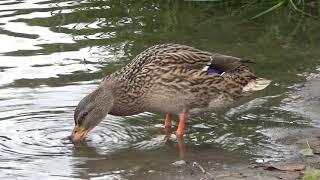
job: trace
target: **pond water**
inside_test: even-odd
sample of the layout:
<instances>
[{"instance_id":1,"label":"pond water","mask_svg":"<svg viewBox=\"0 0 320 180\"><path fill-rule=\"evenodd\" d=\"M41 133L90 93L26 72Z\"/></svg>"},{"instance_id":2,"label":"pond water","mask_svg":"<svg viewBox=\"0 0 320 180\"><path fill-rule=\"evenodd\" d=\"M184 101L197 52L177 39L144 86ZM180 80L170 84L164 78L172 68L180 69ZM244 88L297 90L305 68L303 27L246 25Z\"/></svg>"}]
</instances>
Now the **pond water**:
<instances>
[{"instance_id":1,"label":"pond water","mask_svg":"<svg viewBox=\"0 0 320 180\"><path fill-rule=\"evenodd\" d=\"M73 112L80 99L93 90L102 78L123 66L144 49L155 44L164 43L181 43L214 52L255 59L257 63L251 66L257 75L272 80L272 85L266 89L244 99L234 107L222 113L193 116L188 120L186 138L186 159L191 162L195 161L207 168L224 168L235 164L276 160L291 156L294 152L293 147L280 144L274 139L287 129L319 126L319 119L306 116L289 108L289 104L294 102L293 94L298 84L304 81L304 75L314 72L320 60L320 24L314 19L304 18L285 9L280 10L258 20L245 21L242 16L235 14L231 10L212 7L205 4L189 2L167 1L161 4L154 1L95 1L87 0L77 1L55 0L1 0L0 6L0 178L45 179L108 179L143 179L147 177L153 179L169 179L177 174L183 176L187 170L170 164L180 159L177 141L165 141L161 125L164 121L164 115L145 113L130 117L109 116L96 128L91 132L85 143L75 146L67 138L74 126Z\"/></svg>"}]
</instances>

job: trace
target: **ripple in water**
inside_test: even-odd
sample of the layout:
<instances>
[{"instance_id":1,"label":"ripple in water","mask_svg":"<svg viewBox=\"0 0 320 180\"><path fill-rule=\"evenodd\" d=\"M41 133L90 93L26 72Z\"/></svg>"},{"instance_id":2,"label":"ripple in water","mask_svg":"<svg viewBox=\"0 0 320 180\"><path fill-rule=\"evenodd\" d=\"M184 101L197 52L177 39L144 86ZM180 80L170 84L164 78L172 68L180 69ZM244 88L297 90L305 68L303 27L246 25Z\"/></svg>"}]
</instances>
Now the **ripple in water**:
<instances>
[{"instance_id":1,"label":"ripple in water","mask_svg":"<svg viewBox=\"0 0 320 180\"><path fill-rule=\"evenodd\" d=\"M0 167L12 170L16 167L19 167L18 171L24 171L17 174L30 174L37 170L42 173L53 176L52 172L56 172L61 176L62 167L67 166L70 170L70 158L80 156L75 149L80 148L86 151L90 147L94 147L97 154L93 155L97 157L102 158L99 154L106 154L118 151L129 147L138 139L144 137L144 131L142 127L138 125L128 125L127 121L120 117L110 116L99 126L91 132L83 145L73 145L67 137L71 132L74 125L73 116L73 111L76 105L81 98L97 85L75 85L71 86L49 88L45 87L32 89L26 88L19 90L21 91L14 92L9 89L0 90L1 97L0 116L0 163ZM59 161L63 166L53 171L43 167L39 164L54 163L58 163L54 161ZM64 97L64 102L58 99ZM91 157L89 153L85 155Z\"/></svg>"}]
</instances>

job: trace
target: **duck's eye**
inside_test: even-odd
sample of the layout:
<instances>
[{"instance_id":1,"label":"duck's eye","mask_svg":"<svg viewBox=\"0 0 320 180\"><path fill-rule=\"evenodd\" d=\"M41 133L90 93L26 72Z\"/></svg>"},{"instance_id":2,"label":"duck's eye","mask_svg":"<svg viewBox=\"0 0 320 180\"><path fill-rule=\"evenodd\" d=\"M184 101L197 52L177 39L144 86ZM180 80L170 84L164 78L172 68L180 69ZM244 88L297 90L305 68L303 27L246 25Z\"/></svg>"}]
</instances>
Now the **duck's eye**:
<instances>
[{"instance_id":1,"label":"duck's eye","mask_svg":"<svg viewBox=\"0 0 320 180\"><path fill-rule=\"evenodd\" d=\"M83 118L87 116L88 114L88 112L84 112L83 114Z\"/></svg>"},{"instance_id":2,"label":"duck's eye","mask_svg":"<svg viewBox=\"0 0 320 180\"><path fill-rule=\"evenodd\" d=\"M84 112L81 117L81 118L78 119L77 125L80 126L85 117L88 115L88 112Z\"/></svg>"}]
</instances>

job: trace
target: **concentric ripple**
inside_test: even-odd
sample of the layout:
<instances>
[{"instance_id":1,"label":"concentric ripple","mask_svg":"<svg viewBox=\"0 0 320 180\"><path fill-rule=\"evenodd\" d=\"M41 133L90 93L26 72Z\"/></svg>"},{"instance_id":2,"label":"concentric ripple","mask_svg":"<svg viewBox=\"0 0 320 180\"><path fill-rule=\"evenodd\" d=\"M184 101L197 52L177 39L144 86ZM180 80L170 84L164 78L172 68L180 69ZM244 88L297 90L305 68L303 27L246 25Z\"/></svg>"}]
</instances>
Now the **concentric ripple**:
<instances>
[{"instance_id":1,"label":"concentric ripple","mask_svg":"<svg viewBox=\"0 0 320 180\"><path fill-rule=\"evenodd\" d=\"M49 169L42 168L41 166L37 167L27 165L31 160L34 164L38 161L43 163L49 158L57 159L63 163L70 163L67 157L74 157L74 146L67 137L70 134L74 124L73 119L73 111L79 99L80 99L97 85L71 85L69 86L50 88L46 87L33 89L27 88L21 89L17 92L14 92L10 89L4 89L0 90L1 94L0 131L0 146L1 168L13 169L12 163L19 161L22 165L18 167L25 167L22 171L30 171L22 173L31 173L38 169L42 173L48 173L52 175ZM142 128L138 126L128 126L126 121L122 118L109 116L105 122L90 134L85 143L96 148L96 150L103 154L107 154L113 152L129 147L131 142L135 142L139 138L143 137L144 132Z\"/></svg>"}]
</instances>

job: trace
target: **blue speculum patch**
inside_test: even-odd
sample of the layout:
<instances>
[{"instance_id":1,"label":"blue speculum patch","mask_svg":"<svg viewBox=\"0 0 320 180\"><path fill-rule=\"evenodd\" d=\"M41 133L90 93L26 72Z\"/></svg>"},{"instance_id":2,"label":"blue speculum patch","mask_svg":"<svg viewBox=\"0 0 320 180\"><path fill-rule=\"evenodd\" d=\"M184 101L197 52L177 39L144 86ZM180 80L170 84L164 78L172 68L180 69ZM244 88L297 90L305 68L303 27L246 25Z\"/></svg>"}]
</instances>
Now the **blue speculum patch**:
<instances>
[{"instance_id":1,"label":"blue speculum patch","mask_svg":"<svg viewBox=\"0 0 320 180\"><path fill-rule=\"evenodd\" d=\"M207 73L210 74L222 74L224 71L218 69L208 68Z\"/></svg>"}]
</instances>

